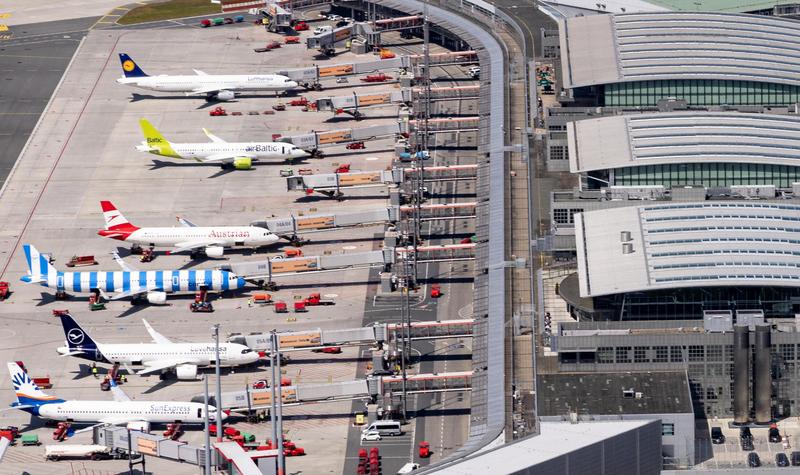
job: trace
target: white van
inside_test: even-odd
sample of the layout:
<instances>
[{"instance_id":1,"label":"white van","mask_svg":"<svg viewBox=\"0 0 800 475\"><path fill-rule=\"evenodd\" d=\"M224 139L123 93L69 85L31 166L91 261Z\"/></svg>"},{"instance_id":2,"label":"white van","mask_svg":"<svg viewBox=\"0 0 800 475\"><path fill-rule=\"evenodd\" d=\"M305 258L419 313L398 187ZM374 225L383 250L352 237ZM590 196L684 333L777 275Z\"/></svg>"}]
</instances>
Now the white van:
<instances>
[{"instance_id":1,"label":"white van","mask_svg":"<svg viewBox=\"0 0 800 475\"><path fill-rule=\"evenodd\" d=\"M413 471L418 469L419 468L419 464L411 462L404 464L404 466L396 473L399 475L404 475L412 473Z\"/></svg>"},{"instance_id":2,"label":"white van","mask_svg":"<svg viewBox=\"0 0 800 475\"><path fill-rule=\"evenodd\" d=\"M324 33L328 33L332 31L334 31L333 30L332 26L327 25L325 26L320 26L314 29L313 32L314 35L319 35Z\"/></svg>"},{"instance_id":3,"label":"white van","mask_svg":"<svg viewBox=\"0 0 800 475\"><path fill-rule=\"evenodd\" d=\"M381 436L398 436L403 434L400 422L392 420L387 420L383 421L375 421L362 430L362 434L366 434L371 431L376 431Z\"/></svg>"}]
</instances>

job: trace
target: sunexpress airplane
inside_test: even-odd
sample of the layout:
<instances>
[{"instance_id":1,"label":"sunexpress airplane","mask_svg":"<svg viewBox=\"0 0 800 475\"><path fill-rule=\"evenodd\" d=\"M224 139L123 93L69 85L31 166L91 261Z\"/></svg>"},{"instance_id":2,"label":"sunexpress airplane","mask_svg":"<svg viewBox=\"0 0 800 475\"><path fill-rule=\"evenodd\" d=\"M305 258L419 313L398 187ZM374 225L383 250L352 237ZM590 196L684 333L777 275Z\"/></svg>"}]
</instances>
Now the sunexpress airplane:
<instances>
[{"instance_id":1,"label":"sunexpress airplane","mask_svg":"<svg viewBox=\"0 0 800 475\"><path fill-rule=\"evenodd\" d=\"M34 246L26 243L23 247L29 273L19 280L28 283L36 283L61 292L86 293L100 292L110 300L118 300L130 297L135 298L143 295L150 304L165 304L167 293L192 292L203 289L217 291L236 290L244 288L246 284L245 280L231 272L222 270L174 270L140 271L131 267L115 254L115 258L123 270L114 272L91 271L83 272L64 272L56 270L49 262Z\"/></svg>"}]
</instances>

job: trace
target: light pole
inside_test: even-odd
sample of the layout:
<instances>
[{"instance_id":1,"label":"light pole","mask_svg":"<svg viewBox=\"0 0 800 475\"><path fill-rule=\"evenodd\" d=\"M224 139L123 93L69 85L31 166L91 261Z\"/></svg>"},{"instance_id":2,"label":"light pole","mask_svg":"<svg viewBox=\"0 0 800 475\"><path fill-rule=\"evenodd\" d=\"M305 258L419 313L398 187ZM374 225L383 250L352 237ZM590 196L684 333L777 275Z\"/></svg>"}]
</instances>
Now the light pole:
<instances>
[{"instance_id":1,"label":"light pole","mask_svg":"<svg viewBox=\"0 0 800 475\"><path fill-rule=\"evenodd\" d=\"M277 384L278 397L276 402L277 408L277 420L278 454L278 470L277 475L286 475L285 457L283 447L282 418L282 388L281 365L281 357L277 334L273 333L274 342L276 369L278 379ZM273 380L273 386L277 383Z\"/></svg>"},{"instance_id":2,"label":"light pole","mask_svg":"<svg viewBox=\"0 0 800 475\"><path fill-rule=\"evenodd\" d=\"M270 387L271 391L271 403L270 416L272 432L272 440L275 447L279 454L282 453L283 447L278 445L278 430L276 420L276 384L276 364L275 359L276 351L278 346L277 341L277 336L275 330L272 330L270 336L270 356L271 378L271 383Z\"/></svg>"},{"instance_id":3,"label":"light pole","mask_svg":"<svg viewBox=\"0 0 800 475\"><path fill-rule=\"evenodd\" d=\"M215 343L215 365L216 387L216 405L217 415L216 419L217 427L217 442L222 442L222 432L221 428L222 424L222 416L221 418L222 410L220 366L219 349L219 324L214 324L213 327Z\"/></svg>"},{"instance_id":4,"label":"light pole","mask_svg":"<svg viewBox=\"0 0 800 475\"><path fill-rule=\"evenodd\" d=\"M209 399L208 374L203 374L204 388L204 426L205 446L206 450L204 463L205 475L211 475L211 454L210 439L209 416ZM217 420L217 432L221 433L221 424Z\"/></svg>"}]
</instances>

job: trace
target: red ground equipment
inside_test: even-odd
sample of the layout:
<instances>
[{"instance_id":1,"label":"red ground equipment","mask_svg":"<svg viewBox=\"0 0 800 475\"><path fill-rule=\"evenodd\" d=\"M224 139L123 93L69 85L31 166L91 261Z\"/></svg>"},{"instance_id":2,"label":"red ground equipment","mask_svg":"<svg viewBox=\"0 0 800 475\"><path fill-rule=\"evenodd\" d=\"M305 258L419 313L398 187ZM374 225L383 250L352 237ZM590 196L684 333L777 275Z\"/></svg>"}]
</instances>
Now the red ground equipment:
<instances>
[{"instance_id":1,"label":"red ground equipment","mask_svg":"<svg viewBox=\"0 0 800 475\"><path fill-rule=\"evenodd\" d=\"M346 149L350 150L354 150L365 149L365 143L363 142L354 142L346 145Z\"/></svg>"},{"instance_id":2,"label":"red ground equipment","mask_svg":"<svg viewBox=\"0 0 800 475\"><path fill-rule=\"evenodd\" d=\"M334 173L349 173L350 171L350 164L348 163L346 164L342 164L337 167Z\"/></svg>"},{"instance_id":3,"label":"red ground equipment","mask_svg":"<svg viewBox=\"0 0 800 475\"><path fill-rule=\"evenodd\" d=\"M419 443L419 457L422 458L429 458L431 454L429 443L427 441L423 441Z\"/></svg>"},{"instance_id":4,"label":"red ground equipment","mask_svg":"<svg viewBox=\"0 0 800 475\"><path fill-rule=\"evenodd\" d=\"M9 283L4 281L0 281L0 301L4 300L8 297L9 293Z\"/></svg>"},{"instance_id":5,"label":"red ground equipment","mask_svg":"<svg viewBox=\"0 0 800 475\"><path fill-rule=\"evenodd\" d=\"M435 284L431 286L430 294L431 298L438 298L442 296L441 288L439 284Z\"/></svg>"},{"instance_id":6,"label":"red ground equipment","mask_svg":"<svg viewBox=\"0 0 800 475\"><path fill-rule=\"evenodd\" d=\"M56 429L53 433L53 440L62 441L66 439L68 431L70 427L70 424L66 422L59 422Z\"/></svg>"},{"instance_id":7,"label":"red ground equipment","mask_svg":"<svg viewBox=\"0 0 800 475\"><path fill-rule=\"evenodd\" d=\"M301 98L290 100L289 105L292 106L307 106L309 102L307 98L303 97L299 97Z\"/></svg>"},{"instance_id":8,"label":"red ground equipment","mask_svg":"<svg viewBox=\"0 0 800 475\"><path fill-rule=\"evenodd\" d=\"M367 75L366 77L359 79L363 82L371 83L375 83L384 82L392 79L392 77L387 75L383 73L372 75Z\"/></svg>"},{"instance_id":9,"label":"red ground equipment","mask_svg":"<svg viewBox=\"0 0 800 475\"><path fill-rule=\"evenodd\" d=\"M342 348L338 346L328 346L330 347L326 347L312 350L312 352L330 354L338 354L342 353Z\"/></svg>"},{"instance_id":10,"label":"red ground equipment","mask_svg":"<svg viewBox=\"0 0 800 475\"><path fill-rule=\"evenodd\" d=\"M303 301L298 301L294 302L294 306L293 306L295 314L296 313L303 313L308 311L307 309L305 300L301 300Z\"/></svg>"},{"instance_id":11,"label":"red ground equipment","mask_svg":"<svg viewBox=\"0 0 800 475\"><path fill-rule=\"evenodd\" d=\"M219 106L210 111L209 114L211 116L228 116L227 112L223 107Z\"/></svg>"},{"instance_id":12,"label":"red ground equipment","mask_svg":"<svg viewBox=\"0 0 800 475\"><path fill-rule=\"evenodd\" d=\"M91 254L86 256L73 256L70 261L65 264L67 267L86 266L97 265L97 261L95 259Z\"/></svg>"},{"instance_id":13,"label":"red ground equipment","mask_svg":"<svg viewBox=\"0 0 800 475\"><path fill-rule=\"evenodd\" d=\"M279 301L275 303L274 309L275 313L288 313L288 309L286 303L282 301Z\"/></svg>"},{"instance_id":14,"label":"red ground equipment","mask_svg":"<svg viewBox=\"0 0 800 475\"><path fill-rule=\"evenodd\" d=\"M299 44L300 42L300 37L298 36L289 36L285 38L284 43L287 44Z\"/></svg>"},{"instance_id":15,"label":"red ground equipment","mask_svg":"<svg viewBox=\"0 0 800 475\"><path fill-rule=\"evenodd\" d=\"M300 31L305 31L309 30L309 25L305 22L301 21L296 23L293 27L294 30L299 32Z\"/></svg>"}]
</instances>

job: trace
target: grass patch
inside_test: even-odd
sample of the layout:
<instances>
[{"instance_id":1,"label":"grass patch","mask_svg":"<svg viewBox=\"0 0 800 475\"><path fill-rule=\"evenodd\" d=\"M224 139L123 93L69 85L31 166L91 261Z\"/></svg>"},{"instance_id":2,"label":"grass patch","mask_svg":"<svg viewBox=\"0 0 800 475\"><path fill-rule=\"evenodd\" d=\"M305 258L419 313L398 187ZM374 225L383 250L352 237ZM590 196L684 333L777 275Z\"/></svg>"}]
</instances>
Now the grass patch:
<instances>
[{"instance_id":1,"label":"grass patch","mask_svg":"<svg viewBox=\"0 0 800 475\"><path fill-rule=\"evenodd\" d=\"M131 10L118 20L118 23L124 25L189 17L221 13L221 6L218 4L213 4L208 0L170 0L165 2L148 5L139 6Z\"/></svg>"}]
</instances>

